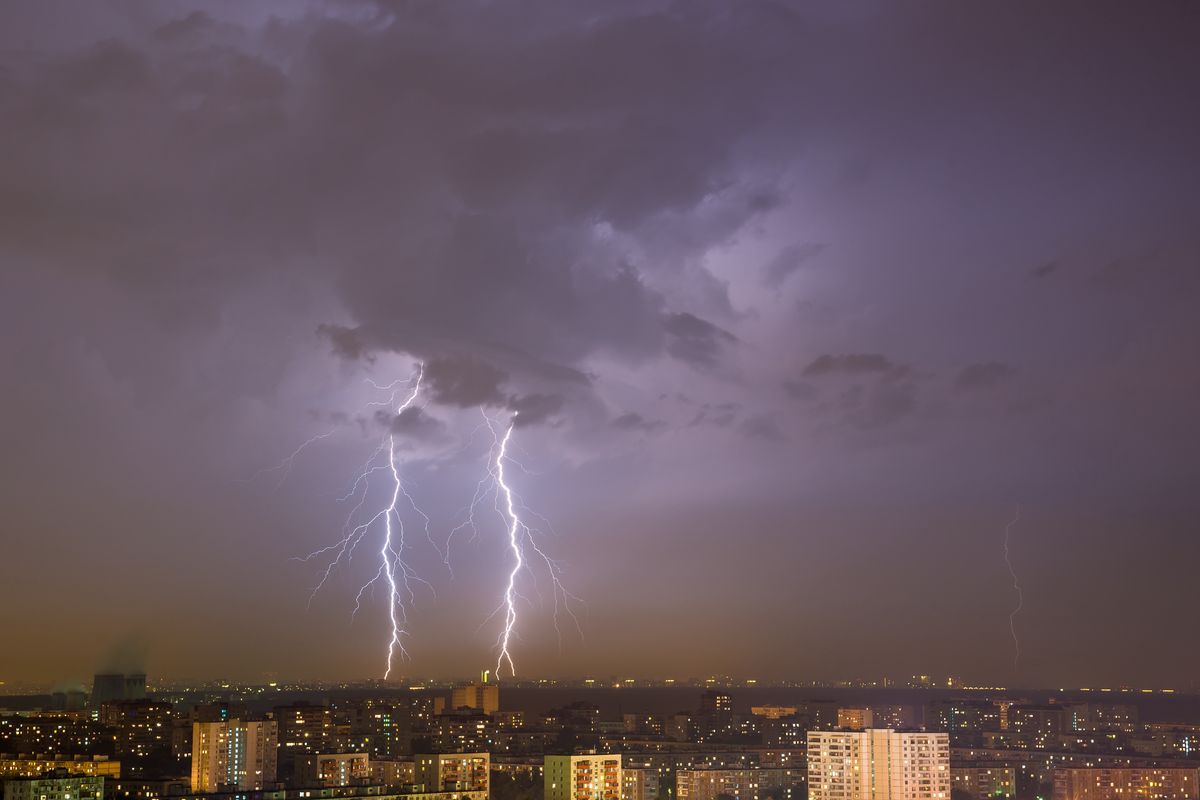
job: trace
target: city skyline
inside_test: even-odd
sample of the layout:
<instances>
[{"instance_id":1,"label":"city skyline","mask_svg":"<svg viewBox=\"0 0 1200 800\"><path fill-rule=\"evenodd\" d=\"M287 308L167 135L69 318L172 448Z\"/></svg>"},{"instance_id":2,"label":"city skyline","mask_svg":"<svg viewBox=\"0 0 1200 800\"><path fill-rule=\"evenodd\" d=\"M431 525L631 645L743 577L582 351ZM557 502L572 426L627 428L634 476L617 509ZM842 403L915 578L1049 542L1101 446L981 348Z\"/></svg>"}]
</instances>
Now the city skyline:
<instances>
[{"instance_id":1,"label":"city skyline","mask_svg":"<svg viewBox=\"0 0 1200 800\"><path fill-rule=\"evenodd\" d=\"M1199 160L1200 74L1192 66L1200 19L1186 3L924 4L628 0L571 6L542 0L168 2L42 0L0 6L0 356L7 423L0 455L0 680L4 686L79 683L98 672L144 670L152 679L356 681L417 675L708 677L827 681L932 674L983 686L1193 689L1200 646L1194 627L1200 380Z\"/></svg>"}]
</instances>

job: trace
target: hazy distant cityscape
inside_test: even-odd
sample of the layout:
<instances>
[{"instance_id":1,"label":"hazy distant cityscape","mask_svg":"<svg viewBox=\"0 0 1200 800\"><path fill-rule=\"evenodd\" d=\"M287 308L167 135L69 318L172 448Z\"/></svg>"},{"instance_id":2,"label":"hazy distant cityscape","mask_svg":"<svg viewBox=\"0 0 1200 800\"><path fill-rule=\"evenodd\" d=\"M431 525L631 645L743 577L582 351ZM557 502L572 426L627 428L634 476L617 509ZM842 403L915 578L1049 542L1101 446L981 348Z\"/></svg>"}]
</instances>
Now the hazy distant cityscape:
<instances>
[{"instance_id":1,"label":"hazy distant cityscape","mask_svg":"<svg viewBox=\"0 0 1200 800\"><path fill-rule=\"evenodd\" d=\"M0 696L0 772L5 800L301 800L312 798L411 800L786 800L1117 800L1128 798L1200 799L1200 705L1192 693L1166 689L1110 687L1025 691L959 685L955 679L917 675L901 680L769 684L723 677L647 680L608 678L498 682L486 671L473 681L368 682L319 685L273 682L264 685L155 683L137 673L98 673L88 687L63 687L49 694Z\"/></svg>"}]
</instances>

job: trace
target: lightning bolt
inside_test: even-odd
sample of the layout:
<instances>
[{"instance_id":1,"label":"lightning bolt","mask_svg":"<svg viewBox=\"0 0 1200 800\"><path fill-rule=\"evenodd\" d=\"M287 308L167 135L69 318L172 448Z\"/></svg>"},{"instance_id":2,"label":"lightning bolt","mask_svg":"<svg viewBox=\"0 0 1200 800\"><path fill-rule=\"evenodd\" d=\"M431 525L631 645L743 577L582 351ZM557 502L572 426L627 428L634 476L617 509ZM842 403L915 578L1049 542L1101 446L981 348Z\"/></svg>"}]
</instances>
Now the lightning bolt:
<instances>
[{"instance_id":1,"label":"lightning bolt","mask_svg":"<svg viewBox=\"0 0 1200 800\"><path fill-rule=\"evenodd\" d=\"M514 420L509 426L499 444L494 465L494 473L496 481L504 496L505 512L509 520L508 531L509 546L513 555L513 566L508 578L504 594L504 605L505 611L504 628L499 640L499 651L496 670L498 676L501 672L501 666L506 660L514 678L516 670L509 647L510 642L517 619L515 599L515 585L517 577L524 565L524 560L520 542L521 535L526 532L516 510L513 492L505 480L504 468L508 445L515 427L515 413Z\"/></svg>"},{"instance_id":2,"label":"lightning bolt","mask_svg":"<svg viewBox=\"0 0 1200 800\"><path fill-rule=\"evenodd\" d=\"M1015 508L1015 515L1005 528L1004 541L1004 556L1013 584L1017 599L1017 603L1009 615L1010 629L1014 646L1014 669L1018 668L1020 656L1020 644L1015 625L1015 619L1023 607L1023 593L1010 556L1010 544L1011 530L1018 522L1020 518L1020 505Z\"/></svg>"},{"instance_id":3,"label":"lightning bolt","mask_svg":"<svg viewBox=\"0 0 1200 800\"><path fill-rule=\"evenodd\" d=\"M280 488L287 480L297 458L310 446L334 434L336 430L332 429L323 433L314 435L300 445L290 454L273 466L260 469L243 482L252 483L262 476L274 472L281 472L276 489Z\"/></svg>"},{"instance_id":4,"label":"lightning bolt","mask_svg":"<svg viewBox=\"0 0 1200 800\"><path fill-rule=\"evenodd\" d=\"M356 548L373 528L382 527L378 569L357 591L352 618L356 616L368 591L381 582L386 585L390 631L386 645L385 680L389 678L397 655L405 659L409 656L403 644L408 608L415 600L413 583L423 584L432 590L432 585L420 577L402 557L406 547L404 522L400 507L402 498L423 521L427 538L441 552L432 538L429 518L405 488L397 461L395 433L389 432L358 472L348 493L338 500L344 502L355 497L359 498L347 516L340 540L298 559L305 562L333 553L309 598L309 603L323 587L336 567L352 558ZM373 388L392 392L388 400L371 402L368 406L393 404L402 384L412 388L396 409L397 417L413 405L420 393L424 367L418 363L415 376L383 386L372 383ZM391 483L388 503L366 520L355 524L370 492L372 476L381 472L389 473ZM293 459L308 443L293 453Z\"/></svg>"},{"instance_id":5,"label":"lightning bolt","mask_svg":"<svg viewBox=\"0 0 1200 800\"><path fill-rule=\"evenodd\" d=\"M519 601L524 599L518 585L523 571L532 573L531 564L540 562L549 576L554 604L554 625L561 649L562 633L559 621L560 610L569 615L582 638L582 630L571 603L583 602L566 589L561 580L561 565L550 557L538 544L537 536L541 531L526 522L525 518L538 515L528 509L512 486L506 468L511 465L527 473L523 466L510 455L510 446L516 426L517 413L503 429L483 411L484 425L492 435L492 444L488 451L486 476L478 483L473 497L466 510L466 520L450 532L445 552L448 560L452 538L460 531L469 528L476 539L479 534L474 512L486 499L491 498L504 526L510 562L500 605L485 619L481 628L498 615L504 621L497 642L496 675L500 676L506 664L511 675L517 675L511 648L516 637ZM541 595L533 573L535 591Z\"/></svg>"}]
</instances>

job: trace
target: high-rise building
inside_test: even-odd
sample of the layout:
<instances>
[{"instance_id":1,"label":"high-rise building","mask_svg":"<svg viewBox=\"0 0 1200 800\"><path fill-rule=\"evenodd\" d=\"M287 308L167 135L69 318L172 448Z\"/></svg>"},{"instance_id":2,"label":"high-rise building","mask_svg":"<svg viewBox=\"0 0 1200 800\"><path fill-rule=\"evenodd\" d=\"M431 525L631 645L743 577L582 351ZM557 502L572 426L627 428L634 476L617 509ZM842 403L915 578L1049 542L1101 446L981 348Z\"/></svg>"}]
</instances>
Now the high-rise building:
<instances>
[{"instance_id":1,"label":"high-rise building","mask_svg":"<svg viewBox=\"0 0 1200 800\"><path fill-rule=\"evenodd\" d=\"M480 682L462 685L452 689L450 705L451 710L462 708L476 709L485 714L492 714L499 710L499 685L488 680L489 672L484 672Z\"/></svg>"},{"instance_id":2,"label":"high-rise building","mask_svg":"<svg viewBox=\"0 0 1200 800\"><path fill-rule=\"evenodd\" d=\"M327 750L333 731L332 715L330 709L324 705L303 702L299 701L287 706L279 706L274 709L274 716L278 724L279 746L285 750L297 753L313 753Z\"/></svg>"},{"instance_id":3,"label":"high-rise building","mask_svg":"<svg viewBox=\"0 0 1200 800\"><path fill-rule=\"evenodd\" d=\"M424 792L479 792L488 793L490 784L490 755L486 752L474 753L446 753L417 755L414 759L414 783L424 784Z\"/></svg>"},{"instance_id":4,"label":"high-rise building","mask_svg":"<svg viewBox=\"0 0 1200 800\"><path fill-rule=\"evenodd\" d=\"M262 720L246 721L231 719L217 722L194 722L193 729L191 783L193 792L215 792L224 787L232 787L238 790L261 790L275 782L277 766L277 726L275 720Z\"/></svg>"},{"instance_id":5,"label":"high-rise building","mask_svg":"<svg viewBox=\"0 0 1200 800\"><path fill-rule=\"evenodd\" d=\"M585 754L581 755L546 755L544 761L544 800L622 800L622 767L620 754Z\"/></svg>"},{"instance_id":6,"label":"high-rise building","mask_svg":"<svg viewBox=\"0 0 1200 800\"><path fill-rule=\"evenodd\" d=\"M889 729L870 729L863 731L809 731L807 738L809 800L944 800L950 797L949 739L946 733L900 732Z\"/></svg>"}]
</instances>

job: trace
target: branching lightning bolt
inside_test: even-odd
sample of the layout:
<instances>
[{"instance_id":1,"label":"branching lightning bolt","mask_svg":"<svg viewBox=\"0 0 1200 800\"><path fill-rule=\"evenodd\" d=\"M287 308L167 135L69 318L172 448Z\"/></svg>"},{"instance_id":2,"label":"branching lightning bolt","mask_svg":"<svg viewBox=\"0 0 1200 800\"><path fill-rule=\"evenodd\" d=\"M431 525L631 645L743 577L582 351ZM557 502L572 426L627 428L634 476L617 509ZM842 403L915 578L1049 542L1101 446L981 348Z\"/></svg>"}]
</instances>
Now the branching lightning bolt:
<instances>
[{"instance_id":1,"label":"branching lightning bolt","mask_svg":"<svg viewBox=\"0 0 1200 800\"><path fill-rule=\"evenodd\" d=\"M1023 594L1018 577L1012 563L1010 555L1010 538L1012 529L1020 519L1020 505L1015 508L1015 515L1005 528L1004 543L1004 557L1013 582L1013 588L1017 597L1017 603L1009 615L1010 629L1014 645L1014 669L1018 668L1020 656L1020 644L1015 625L1015 619L1023 607Z\"/></svg>"},{"instance_id":2,"label":"branching lightning bolt","mask_svg":"<svg viewBox=\"0 0 1200 800\"><path fill-rule=\"evenodd\" d=\"M487 476L479 482L467 510L467 519L451 531L445 551L448 560L451 542L455 534L468 527L475 538L479 535L474 512L487 497L493 498L495 508L504 524L511 561L501 602L482 624L502 615L503 625L497 640L497 677L506 664L511 675L517 675L512 652L518 618L518 601L524 599L517 588L521 574L526 571L532 572L528 551L544 565L551 581L554 606L554 623L561 647L560 610L568 613L581 637L582 630L571 603L582 602L561 583L561 566L542 550L537 541L538 529L525 522L523 517L536 516L524 504L509 482L506 466L513 465L525 471L511 455L509 449L516 425L516 413L503 432L484 411L484 425L492 435L492 445L488 451ZM538 591L534 574L534 589Z\"/></svg>"},{"instance_id":3,"label":"branching lightning bolt","mask_svg":"<svg viewBox=\"0 0 1200 800\"><path fill-rule=\"evenodd\" d=\"M429 529L430 518L422 511L404 485L397 462L395 433L389 432L359 471L341 503L357 496L357 502L347 516L340 541L314 551L299 560L308 561L326 554L333 554L308 601L322 589L335 568L340 564L351 559L357 546L372 528L381 523L383 531L379 552L380 563L375 573L357 592L352 617L360 610L364 596L374 585L382 581L387 588L390 631L386 648L385 680L390 676L397 653L402 657L408 656L403 643L408 607L415 599L413 582L424 584L432 590L432 586L418 576L402 556L406 548L404 523L400 510L401 497L423 519L427 538L434 543ZM390 473L391 485L388 503L364 522L354 523L366 501L371 485L371 476L380 472ZM373 402L367 405L391 405L399 392L399 386L406 383L412 389L396 409L397 416L412 406L420 392L424 368L419 364L413 378L399 380L385 386L373 384L374 388L391 392L390 400ZM386 451L386 462L379 462Z\"/></svg>"}]
</instances>

